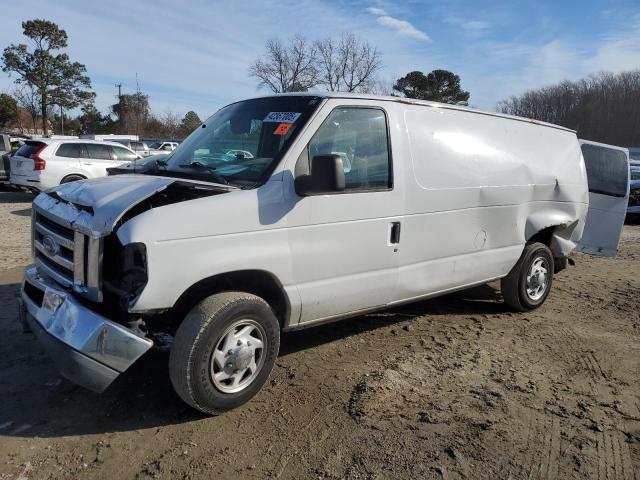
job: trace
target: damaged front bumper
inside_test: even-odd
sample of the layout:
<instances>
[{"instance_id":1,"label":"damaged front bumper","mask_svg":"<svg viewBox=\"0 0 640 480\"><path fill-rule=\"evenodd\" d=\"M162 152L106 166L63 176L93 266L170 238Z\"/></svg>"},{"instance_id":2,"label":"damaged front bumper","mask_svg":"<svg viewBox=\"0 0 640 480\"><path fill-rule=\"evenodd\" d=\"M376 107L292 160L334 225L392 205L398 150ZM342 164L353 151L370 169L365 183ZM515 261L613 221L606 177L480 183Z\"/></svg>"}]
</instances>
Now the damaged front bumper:
<instances>
[{"instance_id":1,"label":"damaged front bumper","mask_svg":"<svg viewBox=\"0 0 640 480\"><path fill-rule=\"evenodd\" d=\"M153 341L136 334L130 330L97 314L77 301L70 293L64 290L53 281L39 274L34 266L26 270L21 292L23 317L53 359L61 374L68 379L88 389L99 393L103 391L123 372L153 346Z\"/></svg>"}]
</instances>

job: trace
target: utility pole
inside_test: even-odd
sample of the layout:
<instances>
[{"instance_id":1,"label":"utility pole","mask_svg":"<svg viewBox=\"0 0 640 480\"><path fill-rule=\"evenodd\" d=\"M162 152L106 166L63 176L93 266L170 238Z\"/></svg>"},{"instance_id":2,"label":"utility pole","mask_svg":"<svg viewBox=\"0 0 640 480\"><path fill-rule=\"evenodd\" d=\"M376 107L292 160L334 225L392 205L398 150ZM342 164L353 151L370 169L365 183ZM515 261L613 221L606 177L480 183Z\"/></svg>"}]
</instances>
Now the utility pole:
<instances>
[{"instance_id":1,"label":"utility pole","mask_svg":"<svg viewBox=\"0 0 640 480\"><path fill-rule=\"evenodd\" d=\"M60 105L60 109L61 125L61 135L64 135L64 124L63 109L62 105Z\"/></svg>"},{"instance_id":2,"label":"utility pole","mask_svg":"<svg viewBox=\"0 0 640 480\"><path fill-rule=\"evenodd\" d=\"M116 112L116 114L118 118L118 124L117 129L121 131L122 125L122 114L121 110L122 106L121 99L122 94L121 91L122 87L122 83L118 83L114 86L118 88L118 108Z\"/></svg>"}]
</instances>

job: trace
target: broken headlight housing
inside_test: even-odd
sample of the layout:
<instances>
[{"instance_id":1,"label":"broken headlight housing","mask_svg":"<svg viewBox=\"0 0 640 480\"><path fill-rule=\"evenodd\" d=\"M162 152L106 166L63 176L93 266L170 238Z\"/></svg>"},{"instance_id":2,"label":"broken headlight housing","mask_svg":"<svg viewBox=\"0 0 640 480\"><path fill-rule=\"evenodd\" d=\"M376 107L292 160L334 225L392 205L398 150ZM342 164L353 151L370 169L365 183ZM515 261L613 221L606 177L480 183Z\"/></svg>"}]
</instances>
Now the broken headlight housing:
<instances>
[{"instance_id":1,"label":"broken headlight housing","mask_svg":"<svg viewBox=\"0 0 640 480\"><path fill-rule=\"evenodd\" d=\"M147 258L146 247L144 243L131 243L123 246L115 235L110 235L105 243L103 270L103 283L105 294L116 297L118 307L122 312L126 312L131 304L138 298L148 281Z\"/></svg>"}]
</instances>

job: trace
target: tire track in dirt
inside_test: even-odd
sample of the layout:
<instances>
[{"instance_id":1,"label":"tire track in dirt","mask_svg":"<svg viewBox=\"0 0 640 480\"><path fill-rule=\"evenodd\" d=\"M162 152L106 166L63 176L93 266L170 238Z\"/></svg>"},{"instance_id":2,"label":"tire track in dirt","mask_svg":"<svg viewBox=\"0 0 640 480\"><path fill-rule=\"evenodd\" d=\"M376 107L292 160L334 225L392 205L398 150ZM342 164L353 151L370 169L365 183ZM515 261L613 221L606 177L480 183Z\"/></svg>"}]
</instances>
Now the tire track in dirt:
<instances>
[{"instance_id":1,"label":"tire track in dirt","mask_svg":"<svg viewBox=\"0 0 640 480\"><path fill-rule=\"evenodd\" d=\"M531 480L553 480L564 477L559 475L561 451L560 420L557 418L547 419L543 419L533 420L528 430L529 435L526 444L526 449L528 453L528 457L522 467L519 477Z\"/></svg>"},{"instance_id":2,"label":"tire track in dirt","mask_svg":"<svg viewBox=\"0 0 640 480\"><path fill-rule=\"evenodd\" d=\"M615 431L606 431L596 434L597 462L597 476L594 477L600 480L637 480L639 477L638 473L634 471L629 448L623 437L622 433Z\"/></svg>"}]
</instances>

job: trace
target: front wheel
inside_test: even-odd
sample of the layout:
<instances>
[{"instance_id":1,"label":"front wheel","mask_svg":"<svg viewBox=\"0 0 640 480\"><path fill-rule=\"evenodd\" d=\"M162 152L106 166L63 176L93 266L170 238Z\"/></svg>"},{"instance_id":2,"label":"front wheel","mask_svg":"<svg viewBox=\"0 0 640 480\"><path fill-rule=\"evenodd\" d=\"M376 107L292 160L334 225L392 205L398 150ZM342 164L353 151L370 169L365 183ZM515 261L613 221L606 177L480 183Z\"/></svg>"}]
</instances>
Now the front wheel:
<instances>
[{"instance_id":1,"label":"front wheel","mask_svg":"<svg viewBox=\"0 0 640 480\"><path fill-rule=\"evenodd\" d=\"M170 378L177 393L190 406L205 413L216 415L245 403L255 395L266 381L275 362L279 348L279 324L271 308L263 299L251 294L239 292L225 292L208 297L193 308L177 330L170 354L169 367Z\"/></svg>"},{"instance_id":2,"label":"front wheel","mask_svg":"<svg viewBox=\"0 0 640 480\"><path fill-rule=\"evenodd\" d=\"M527 244L519 260L506 277L501 280L501 290L506 304L519 311L528 311L537 308L544 303L551 289L554 270L554 262L552 253L546 245L539 242Z\"/></svg>"}]
</instances>

